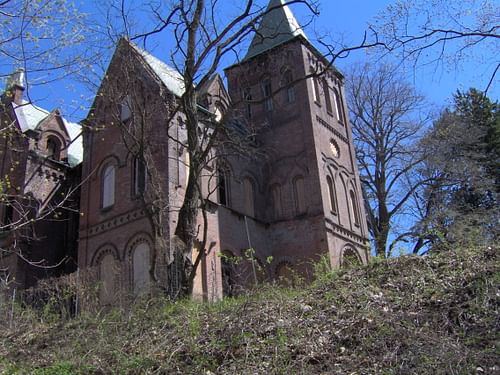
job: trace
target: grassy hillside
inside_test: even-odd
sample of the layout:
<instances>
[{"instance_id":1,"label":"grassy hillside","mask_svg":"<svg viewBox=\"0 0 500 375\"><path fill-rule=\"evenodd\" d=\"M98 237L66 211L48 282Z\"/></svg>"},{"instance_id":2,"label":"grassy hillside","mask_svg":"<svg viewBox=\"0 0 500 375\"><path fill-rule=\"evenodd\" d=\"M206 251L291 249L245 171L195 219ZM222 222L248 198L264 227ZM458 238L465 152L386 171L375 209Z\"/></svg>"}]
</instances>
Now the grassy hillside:
<instances>
[{"instance_id":1,"label":"grassy hillside","mask_svg":"<svg viewBox=\"0 0 500 375\"><path fill-rule=\"evenodd\" d=\"M187 301L172 303L156 300L136 305L132 311L85 314L75 319L64 321L50 313L19 312L13 328L2 327L0 334L0 373L9 374L341 374L500 374L499 330L500 280L499 248L464 250L425 257L404 257L374 262L368 266L337 272L320 272L318 279L313 285L287 289L274 286L264 286L251 294L210 305Z\"/></svg>"}]
</instances>

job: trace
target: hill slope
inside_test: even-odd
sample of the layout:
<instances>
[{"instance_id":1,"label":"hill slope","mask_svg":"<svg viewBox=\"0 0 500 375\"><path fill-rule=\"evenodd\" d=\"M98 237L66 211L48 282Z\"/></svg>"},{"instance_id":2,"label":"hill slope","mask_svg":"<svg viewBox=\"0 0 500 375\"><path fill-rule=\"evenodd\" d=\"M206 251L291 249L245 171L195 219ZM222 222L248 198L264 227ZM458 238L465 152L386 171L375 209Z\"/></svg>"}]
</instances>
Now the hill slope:
<instances>
[{"instance_id":1,"label":"hill slope","mask_svg":"<svg viewBox=\"0 0 500 375\"><path fill-rule=\"evenodd\" d=\"M252 294L210 305L186 301L173 304L158 300L136 305L133 311L81 316L65 322L49 314L35 316L27 311L21 314L14 329L3 328L0 333L0 372L6 374L112 374L333 374L500 374L499 338L500 272L498 248L447 253L426 257L404 257L375 262L365 267L324 274L312 286L290 289L267 286Z\"/></svg>"}]
</instances>

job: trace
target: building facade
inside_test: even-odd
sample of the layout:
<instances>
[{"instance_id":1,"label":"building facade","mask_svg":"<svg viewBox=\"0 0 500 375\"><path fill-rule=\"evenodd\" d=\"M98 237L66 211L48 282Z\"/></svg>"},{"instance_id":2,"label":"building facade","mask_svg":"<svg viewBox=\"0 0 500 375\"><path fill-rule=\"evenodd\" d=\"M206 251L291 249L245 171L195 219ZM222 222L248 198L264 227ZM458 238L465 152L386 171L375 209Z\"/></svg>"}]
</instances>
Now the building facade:
<instances>
[{"instance_id":1,"label":"building facade","mask_svg":"<svg viewBox=\"0 0 500 375\"><path fill-rule=\"evenodd\" d=\"M79 214L78 188L80 181L80 164L83 151L81 145L79 126L66 121L57 109L50 112L34 105L24 99L24 71L18 71L11 76L1 97L0 118L1 123L0 130L2 137L0 143L0 181L2 197L0 204L0 281L11 290L19 288L24 289L35 285L38 279L57 276L75 271L77 266L77 233Z\"/></svg>"},{"instance_id":2,"label":"building facade","mask_svg":"<svg viewBox=\"0 0 500 375\"><path fill-rule=\"evenodd\" d=\"M215 122L245 141L245 153L226 138L216 143L199 179L204 210L198 219L198 238L192 251L192 263L201 255L194 282L193 297L204 300L216 300L264 280L292 281L296 277L312 279L313 263L326 256L333 267L368 260L367 227L351 132L344 98L343 77L311 44L283 0L271 0L268 9L243 60L225 69L227 88L218 74L197 88L200 136L211 137ZM11 195L28 197L38 211L57 206L59 197L72 190L72 207L79 204L79 210L54 210L51 217L38 220L35 231L23 236L23 251L2 254L2 264L23 288L33 285L38 278L55 275L23 263L23 254L36 262L56 263L67 258L72 260L60 272L72 272L77 266L81 270L92 270L99 284L99 296L102 304L116 304L119 299L169 291L175 281L175 251L180 241L174 234L187 185L190 165L185 116L179 109L179 101L184 92L183 75L123 38L116 49L88 116L82 123L82 137L76 137L76 127L66 122L57 110L49 113L22 100L23 83L14 81L2 97L2 123L15 131L2 148L2 176L9 175ZM2 249L19 240L9 226L21 216L12 202L4 202L1 213L3 228Z\"/></svg>"},{"instance_id":3,"label":"building facade","mask_svg":"<svg viewBox=\"0 0 500 375\"><path fill-rule=\"evenodd\" d=\"M204 254L195 280L194 295L205 300L217 299L263 279L290 278L292 274L311 279L312 263L327 255L332 265L338 267L349 261L366 262L368 257L366 219L343 89L343 76L311 45L286 5L279 0L271 0L269 7L282 6L271 11L264 17L244 60L226 69L228 90L217 75L199 90L199 110L216 118L230 107L233 114L232 126L243 128L247 134L252 133L251 142L255 157L219 149L215 150L216 161L208 164L201 182L207 214L207 249L193 248L193 261L200 250ZM174 231L187 180L188 157L183 115L177 111L177 103L183 92L183 77L172 68L123 39L117 48L88 118L84 138L85 154L82 167L83 177L79 239L79 268L96 268L102 285L101 298L106 303L113 303L120 291L136 295L151 291L153 280L161 284L169 282L165 271L173 260L168 254L175 245ZM147 205L159 201L162 212L155 221ZM200 214L200 229L204 223Z\"/></svg>"}]
</instances>

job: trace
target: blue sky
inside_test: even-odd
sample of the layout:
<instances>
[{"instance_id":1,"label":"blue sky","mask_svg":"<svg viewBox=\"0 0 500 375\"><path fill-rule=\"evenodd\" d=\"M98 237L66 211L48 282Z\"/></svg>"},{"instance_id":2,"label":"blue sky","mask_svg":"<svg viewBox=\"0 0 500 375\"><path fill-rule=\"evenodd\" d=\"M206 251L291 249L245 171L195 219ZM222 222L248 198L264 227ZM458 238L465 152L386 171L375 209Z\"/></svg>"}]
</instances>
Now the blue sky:
<instances>
[{"instance_id":1,"label":"blue sky","mask_svg":"<svg viewBox=\"0 0 500 375\"><path fill-rule=\"evenodd\" d=\"M312 43L319 47L314 40L319 36L332 41L342 41L347 44L357 44L362 38L368 24L393 1L385 0L372 1L354 0L347 2L328 0L320 0L320 15L314 19L313 23L306 28L306 33ZM406 78L414 84L418 91L439 108L450 104L451 96L457 89L466 90L470 87L485 88L491 71L491 65L478 63L477 58L457 65L436 64L425 67L406 67ZM73 121L78 121L86 115L86 109L91 99L95 94L95 89L89 89L80 85L71 76L51 84L34 88L30 92L31 99L48 110L59 106L65 115ZM104 31L103 16L104 5L97 6L91 1L76 2L77 7L88 14L94 26L101 23ZM359 51L344 59L337 60L336 65L343 71L348 70L349 66L359 61L374 61L374 55ZM154 55L166 60L170 48L168 40L164 35L160 38L152 39L148 46ZM151 26L151 19L143 12L138 11L138 2L132 2L130 14L130 18L144 28ZM292 10L300 22L305 22L309 20L308 14L304 5L293 5ZM499 99L498 78L496 83L489 91L489 96L494 99ZM107 58L102 59L101 63L106 65L111 54L109 50ZM221 0L222 3L229 0ZM1 64L4 70L5 64Z\"/></svg>"}]
</instances>

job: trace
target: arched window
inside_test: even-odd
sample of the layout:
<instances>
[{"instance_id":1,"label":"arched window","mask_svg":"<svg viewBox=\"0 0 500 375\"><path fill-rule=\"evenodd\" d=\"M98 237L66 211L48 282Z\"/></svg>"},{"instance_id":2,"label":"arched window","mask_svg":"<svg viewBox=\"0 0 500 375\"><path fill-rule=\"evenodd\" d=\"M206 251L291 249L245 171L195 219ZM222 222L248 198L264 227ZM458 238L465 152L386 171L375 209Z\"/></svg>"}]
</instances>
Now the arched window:
<instances>
[{"instance_id":1,"label":"arched window","mask_svg":"<svg viewBox=\"0 0 500 375\"><path fill-rule=\"evenodd\" d=\"M294 179L293 184L294 196L296 212L298 214L304 213L306 209L305 200L304 179L303 177L299 176Z\"/></svg>"},{"instance_id":2,"label":"arched window","mask_svg":"<svg viewBox=\"0 0 500 375\"><path fill-rule=\"evenodd\" d=\"M285 92L286 94L286 101L287 103L291 103L295 102L295 89L292 83L293 81L293 77L292 73L288 68L283 74L283 82L286 88Z\"/></svg>"},{"instance_id":3,"label":"arched window","mask_svg":"<svg viewBox=\"0 0 500 375\"><path fill-rule=\"evenodd\" d=\"M344 123L344 114L343 110L342 101L338 91L334 88L333 90L334 96L335 102L334 100L335 105L335 109L337 120L342 123Z\"/></svg>"},{"instance_id":4,"label":"arched window","mask_svg":"<svg viewBox=\"0 0 500 375\"><path fill-rule=\"evenodd\" d=\"M311 78L313 86L313 99L316 103L320 104L320 93L318 79L316 75L315 75L311 77ZM315 70L312 68L311 67L310 72L311 74L315 74Z\"/></svg>"},{"instance_id":5,"label":"arched window","mask_svg":"<svg viewBox=\"0 0 500 375\"><path fill-rule=\"evenodd\" d=\"M333 180L330 176L327 176L327 183L328 187L329 197L330 210L334 213L338 212L337 211L336 200L335 188Z\"/></svg>"},{"instance_id":6,"label":"arched window","mask_svg":"<svg viewBox=\"0 0 500 375\"><path fill-rule=\"evenodd\" d=\"M115 196L115 166L109 163L103 170L101 179L102 187L102 196L101 198L102 208L108 208L114 206Z\"/></svg>"},{"instance_id":7,"label":"arched window","mask_svg":"<svg viewBox=\"0 0 500 375\"><path fill-rule=\"evenodd\" d=\"M47 154L49 158L59 161L60 160L60 156L61 146L60 142L56 137L50 136L47 140L46 144Z\"/></svg>"},{"instance_id":8,"label":"arched window","mask_svg":"<svg viewBox=\"0 0 500 375\"><path fill-rule=\"evenodd\" d=\"M254 193L255 195L254 189L254 185L251 179L247 178L246 177L243 181L244 204L244 211L246 215L253 217L254 215Z\"/></svg>"},{"instance_id":9,"label":"arched window","mask_svg":"<svg viewBox=\"0 0 500 375\"><path fill-rule=\"evenodd\" d=\"M147 243L142 242L134 249L132 257L133 275L133 290L135 296L148 293L150 290L150 249Z\"/></svg>"},{"instance_id":10,"label":"arched window","mask_svg":"<svg viewBox=\"0 0 500 375\"><path fill-rule=\"evenodd\" d=\"M278 184L273 184L271 187L271 192L273 207L273 213L274 219L278 219L282 216L282 212L281 191L281 186Z\"/></svg>"},{"instance_id":11,"label":"arched window","mask_svg":"<svg viewBox=\"0 0 500 375\"><path fill-rule=\"evenodd\" d=\"M249 120L252 116L252 108L251 104L252 98L251 89L249 88L245 88L242 93L243 99L245 103L245 110L247 118L249 118Z\"/></svg>"},{"instance_id":12,"label":"arched window","mask_svg":"<svg viewBox=\"0 0 500 375\"><path fill-rule=\"evenodd\" d=\"M351 248L347 248L343 251L342 255L341 266L343 268L348 268L355 267L361 265L361 261L356 251Z\"/></svg>"},{"instance_id":13,"label":"arched window","mask_svg":"<svg viewBox=\"0 0 500 375\"><path fill-rule=\"evenodd\" d=\"M322 80L323 86L323 90L325 98L325 103L327 111L331 115L333 111L331 98L330 95L330 90L326 79L324 79Z\"/></svg>"},{"instance_id":14,"label":"arched window","mask_svg":"<svg viewBox=\"0 0 500 375\"><path fill-rule=\"evenodd\" d=\"M134 195L137 196L141 195L145 192L147 176L146 169L144 161L140 158L135 157L134 160Z\"/></svg>"},{"instance_id":15,"label":"arched window","mask_svg":"<svg viewBox=\"0 0 500 375\"><path fill-rule=\"evenodd\" d=\"M116 261L112 253L107 253L101 260L99 264L99 270L100 286L99 295L101 304L107 305L113 303L115 299L116 289L116 284L117 266Z\"/></svg>"},{"instance_id":16,"label":"arched window","mask_svg":"<svg viewBox=\"0 0 500 375\"><path fill-rule=\"evenodd\" d=\"M271 80L270 78L265 78L262 83L262 89L264 101L264 109L267 113L268 112L273 110L272 93L272 89Z\"/></svg>"},{"instance_id":17,"label":"arched window","mask_svg":"<svg viewBox=\"0 0 500 375\"><path fill-rule=\"evenodd\" d=\"M357 206L357 202L355 194L353 190L350 190L349 192L350 196L350 200L351 208L354 220L354 224L357 226L361 225L360 224L360 221L359 214Z\"/></svg>"},{"instance_id":18,"label":"arched window","mask_svg":"<svg viewBox=\"0 0 500 375\"><path fill-rule=\"evenodd\" d=\"M120 105L120 119L122 123L124 123L131 118L132 114L132 103L130 95L127 95L122 101Z\"/></svg>"},{"instance_id":19,"label":"arched window","mask_svg":"<svg viewBox=\"0 0 500 375\"><path fill-rule=\"evenodd\" d=\"M217 178L218 196L218 200L219 204L229 206L229 175L228 170L222 167L218 168Z\"/></svg>"}]
</instances>

